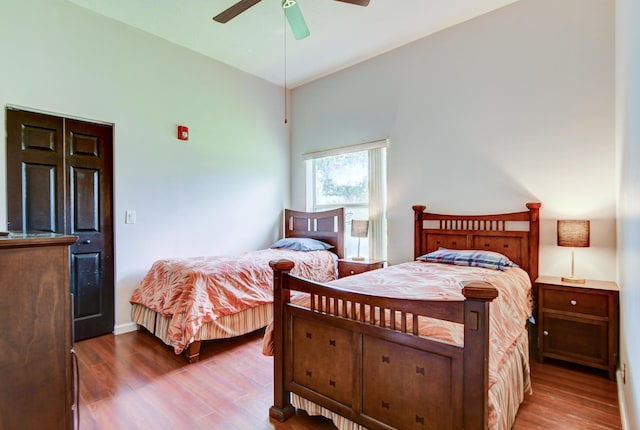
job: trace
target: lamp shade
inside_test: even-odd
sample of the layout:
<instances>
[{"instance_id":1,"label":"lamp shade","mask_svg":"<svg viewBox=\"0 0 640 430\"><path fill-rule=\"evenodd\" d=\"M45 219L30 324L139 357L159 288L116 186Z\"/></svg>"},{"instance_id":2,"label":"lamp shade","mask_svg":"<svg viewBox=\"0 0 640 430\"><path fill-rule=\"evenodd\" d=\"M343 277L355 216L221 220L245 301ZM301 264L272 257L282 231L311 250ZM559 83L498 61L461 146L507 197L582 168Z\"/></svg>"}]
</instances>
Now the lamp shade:
<instances>
[{"instance_id":1,"label":"lamp shade","mask_svg":"<svg viewBox=\"0 0 640 430\"><path fill-rule=\"evenodd\" d=\"M590 220L557 220L557 245L567 247L590 247Z\"/></svg>"},{"instance_id":2,"label":"lamp shade","mask_svg":"<svg viewBox=\"0 0 640 430\"><path fill-rule=\"evenodd\" d=\"M368 232L369 222L368 220L355 220L355 219L351 221L351 236L354 237L363 238L368 236Z\"/></svg>"}]
</instances>

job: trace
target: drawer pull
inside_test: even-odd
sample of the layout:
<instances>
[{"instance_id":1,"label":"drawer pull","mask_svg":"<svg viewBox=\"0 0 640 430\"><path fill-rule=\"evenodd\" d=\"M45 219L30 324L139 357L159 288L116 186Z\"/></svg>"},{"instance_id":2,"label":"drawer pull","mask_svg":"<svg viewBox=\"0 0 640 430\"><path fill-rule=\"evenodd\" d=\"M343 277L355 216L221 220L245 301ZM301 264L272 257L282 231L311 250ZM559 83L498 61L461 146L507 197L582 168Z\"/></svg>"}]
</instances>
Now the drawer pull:
<instances>
[{"instance_id":1,"label":"drawer pull","mask_svg":"<svg viewBox=\"0 0 640 430\"><path fill-rule=\"evenodd\" d=\"M577 301L575 300L571 300L570 303L572 306L576 306L577 305Z\"/></svg>"},{"instance_id":2,"label":"drawer pull","mask_svg":"<svg viewBox=\"0 0 640 430\"><path fill-rule=\"evenodd\" d=\"M548 336L549 332L546 330L544 330L543 333L544 336Z\"/></svg>"},{"instance_id":3,"label":"drawer pull","mask_svg":"<svg viewBox=\"0 0 640 430\"><path fill-rule=\"evenodd\" d=\"M350 275L352 275L356 273L354 272L356 271L352 270L350 271Z\"/></svg>"}]
</instances>

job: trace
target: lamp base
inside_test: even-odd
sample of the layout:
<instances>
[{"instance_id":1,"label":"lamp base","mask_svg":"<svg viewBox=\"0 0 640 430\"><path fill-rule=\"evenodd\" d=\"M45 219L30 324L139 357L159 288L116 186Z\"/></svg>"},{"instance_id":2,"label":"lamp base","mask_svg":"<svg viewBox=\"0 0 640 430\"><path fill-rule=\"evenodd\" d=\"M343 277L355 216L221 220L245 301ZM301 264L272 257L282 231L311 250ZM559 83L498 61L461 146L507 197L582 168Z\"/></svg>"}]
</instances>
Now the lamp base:
<instances>
[{"instance_id":1,"label":"lamp base","mask_svg":"<svg viewBox=\"0 0 640 430\"><path fill-rule=\"evenodd\" d=\"M583 278L577 278L572 276L570 277L563 277L561 278L562 282L563 282L583 284L587 281Z\"/></svg>"},{"instance_id":2,"label":"lamp base","mask_svg":"<svg viewBox=\"0 0 640 430\"><path fill-rule=\"evenodd\" d=\"M358 257L352 257L351 259L354 261L364 261L365 259L366 258L362 257L356 256Z\"/></svg>"}]
</instances>

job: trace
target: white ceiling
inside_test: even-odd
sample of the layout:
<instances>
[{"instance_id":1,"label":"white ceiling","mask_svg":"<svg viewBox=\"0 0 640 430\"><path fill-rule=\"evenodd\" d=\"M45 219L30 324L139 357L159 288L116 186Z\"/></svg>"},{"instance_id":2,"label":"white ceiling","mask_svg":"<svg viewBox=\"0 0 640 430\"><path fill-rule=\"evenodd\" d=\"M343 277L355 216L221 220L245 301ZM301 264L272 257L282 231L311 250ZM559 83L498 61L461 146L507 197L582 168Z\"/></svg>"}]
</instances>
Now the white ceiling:
<instances>
[{"instance_id":1,"label":"white ceiling","mask_svg":"<svg viewBox=\"0 0 640 430\"><path fill-rule=\"evenodd\" d=\"M393 49L443 29L509 4L517 0L372 0L367 8L331 0L298 0L311 34L308 38L294 40L278 0L263 0L225 24L216 23L211 18L238 1L236 0L68 0L76 4L160 37L282 86L293 88Z\"/></svg>"}]
</instances>

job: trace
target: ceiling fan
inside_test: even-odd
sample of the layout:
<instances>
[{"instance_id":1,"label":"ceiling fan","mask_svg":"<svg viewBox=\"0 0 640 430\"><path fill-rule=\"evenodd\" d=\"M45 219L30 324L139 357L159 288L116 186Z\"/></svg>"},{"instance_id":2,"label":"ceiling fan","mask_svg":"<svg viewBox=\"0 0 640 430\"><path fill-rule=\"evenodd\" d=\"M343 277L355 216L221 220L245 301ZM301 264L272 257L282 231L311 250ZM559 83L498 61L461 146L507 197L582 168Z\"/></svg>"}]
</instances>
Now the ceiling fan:
<instances>
[{"instance_id":1,"label":"ceiling fan","mask_svg":"<svg viewBox=\"0 0 640 430\"><path fill-rule=\"evenodd\" d=\"M307 37L310 33L297 0L281 0L281 4L294 36L297 40ZM221 23L225 23L232 19L261 1L262 0L241 0L214 17L213 20ZM370 0L334 0L337 1L362 6L368 6Z\"/></svg>"}]
</instances>

